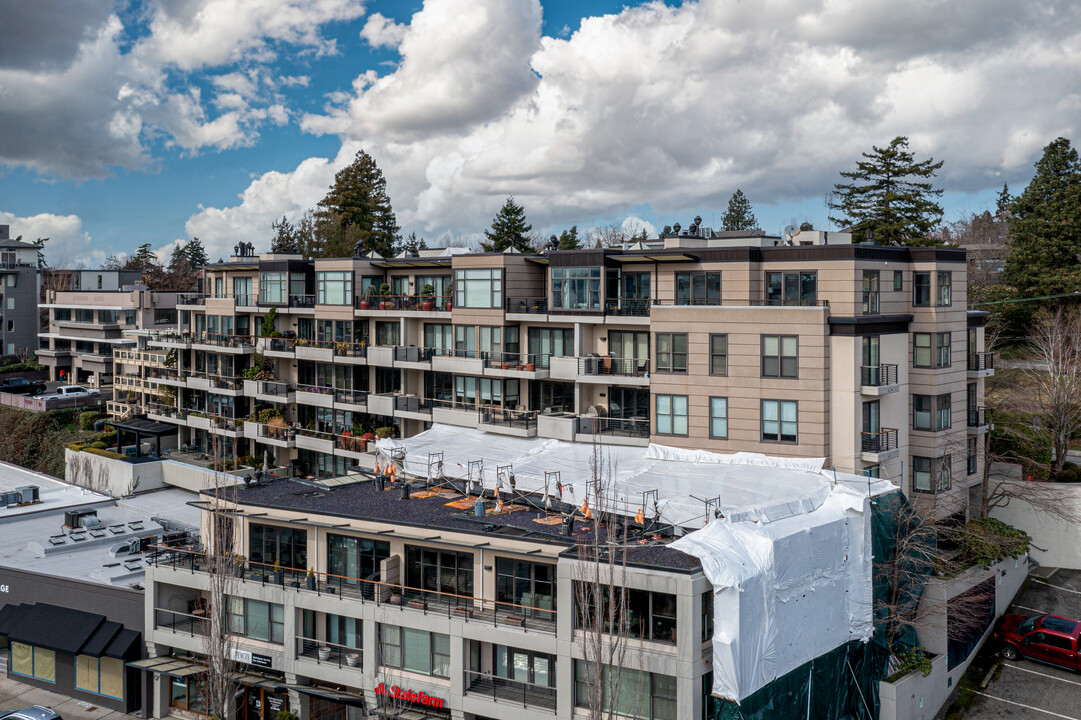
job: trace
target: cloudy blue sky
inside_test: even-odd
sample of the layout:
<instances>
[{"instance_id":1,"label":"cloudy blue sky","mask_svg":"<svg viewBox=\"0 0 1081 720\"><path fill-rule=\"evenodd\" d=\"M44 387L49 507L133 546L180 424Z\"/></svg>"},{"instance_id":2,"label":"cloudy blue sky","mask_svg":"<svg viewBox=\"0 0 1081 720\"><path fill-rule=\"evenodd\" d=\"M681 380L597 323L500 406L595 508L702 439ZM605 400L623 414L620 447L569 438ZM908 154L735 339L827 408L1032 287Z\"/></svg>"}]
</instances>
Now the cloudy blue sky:
<instances>
[{"instance_id":1,"label":"cloudy blue sky","mask_svg":"<svg viewBox=\"0 0 1081 720\"><path fill-rule=\"evenodd\" d=\"M946 161L939 179L949 217L986 208L1004 181L1023 188L1042 147L1059 135L1074 139L1081 119L1081 3L1049 0L742 0L630 3L601 0L55 0L0 0L0 221L27 238L47 236L53 265L92 264L150 241L156 249L198 235L217 257L243 239L265 250L274 217L298 215L321 199L337 170L362 147L382 166L401 226L430 240L477 237L509 193L516 196L539 231L637 221L654 227L700 215L715 226L737 186L748 195L764 228L775 233L793 219L827 225L823 197L863 151L903 133L919 156Z\"/></svg>"}]
</instances>

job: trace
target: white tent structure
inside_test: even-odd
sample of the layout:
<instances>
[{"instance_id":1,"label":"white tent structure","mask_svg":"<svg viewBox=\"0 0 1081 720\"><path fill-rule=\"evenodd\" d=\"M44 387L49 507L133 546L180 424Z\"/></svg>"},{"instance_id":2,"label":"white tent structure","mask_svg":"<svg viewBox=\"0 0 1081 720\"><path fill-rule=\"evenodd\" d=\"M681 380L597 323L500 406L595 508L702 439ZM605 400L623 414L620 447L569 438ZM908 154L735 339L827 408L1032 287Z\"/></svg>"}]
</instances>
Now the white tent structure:
<instances>
[{"instance_id":1,"label":"white tent structure","mask_svg":"<svg viewBox=\"0 0 1081 720\"><path fill-rule=\"evenodd\" d=\"M546 481L546 473L559 472L563 501L578 504L589 497L593 463L612 466L607 507L632 517L648 498L656 505L644 507L646 516L691 532L670 545L699 559L714 589L714 694L737 702L797 667L852 640L867 640L872 634L872 565L869 503L879 494L897 489L889 482L822 470L823 460L780 458L748 453L726 455L651 444L648 448L570 443L558 440L509 437L474 430L437 425L422 433L403 440L383 439L376 444L380 452L398 461L407 474L423 478L447 477L480 482L490 491L501 481L496 469L511 466L517 491L556 494L559 490Z\"/></svg>"}]
</instances>

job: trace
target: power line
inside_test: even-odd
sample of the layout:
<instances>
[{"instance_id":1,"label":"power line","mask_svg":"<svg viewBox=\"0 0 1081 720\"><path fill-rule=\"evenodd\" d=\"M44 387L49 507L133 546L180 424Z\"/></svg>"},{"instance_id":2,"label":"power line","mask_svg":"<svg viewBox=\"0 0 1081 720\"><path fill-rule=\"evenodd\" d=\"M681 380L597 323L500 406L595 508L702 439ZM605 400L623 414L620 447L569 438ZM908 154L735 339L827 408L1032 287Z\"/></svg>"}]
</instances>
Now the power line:
<instances>
[{"instance_id":1,"label":"power line","mask_svg":"<svg viewBox=\"0 0 1081 720\"><path fill-rule=\"evenodd\" d=\"M1073 291L1075 292L1043 296L1015 299L974 303L972 305L973 307L1008 304L1054 299L1069 297L1081 297L1081 291Z\"/></svg>"}]
</instances>

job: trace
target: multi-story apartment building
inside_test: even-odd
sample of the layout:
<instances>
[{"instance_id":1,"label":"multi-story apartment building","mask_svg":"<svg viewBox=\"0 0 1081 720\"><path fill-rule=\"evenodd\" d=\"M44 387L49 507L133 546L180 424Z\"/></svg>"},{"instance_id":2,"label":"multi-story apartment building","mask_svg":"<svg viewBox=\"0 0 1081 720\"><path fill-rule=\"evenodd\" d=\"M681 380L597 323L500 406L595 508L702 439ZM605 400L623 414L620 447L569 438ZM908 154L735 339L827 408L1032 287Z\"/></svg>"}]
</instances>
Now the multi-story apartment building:
<instances>
[{"instance_id":1,"label":"multi-story apartment building","mask_svg":"<svg viewBox=\"0 0 1081 720\"><path fill-rule=\"evenodd\" d=\"M33 244L10 238L9 225L0 225L0 355L31 355L37 345L38 247Z\"/></svg>"},{"instance_id":2,"label":"multi-story apartment building","mask_svg":"<svg viewBox=\"0 0 1081 720\"><path fill-rule=\"evenodd\" d=\"M749 451L781 456L822 457L839 470L892 479L913 497L949 499L949 512L964 511L983 466L979 436L989 427L982 405L984 378L993 373L993 358L983 348L983 313L967 312L965 252L956 248L855 245L842 233L800 233L798 246L758 234L744 237L684 235L632 247L549 252L544 254L422 252L419 256L304 260L297 256L246 256L205 268L204 293L180 297L180 332L152 336L150 346L177 350L175 406L157 408L152 417L181 425L181 443L202 445L219 436L227 454L273 454L277 463L317 477L341 475L363 455L355 436L368 427L393 425L407 437L434 423L477 427L496 433L645 445L651 442L723 452ZM273 323L275 337L259 337L263 323ZM285 429L264 421L279 412ZM258 365L263 380L244 380Z\"/></svg>"},{"instance_id":3,"label":"multi-story apartment building","mask_svg":"<svg viewBox=\"0 0 1081 720\"><path fill-rule=\"evenodd\" d=\"M61 371L69 381L99 385L112 383L114 372L114 349L137 349L139 341L132 331L175 328L177 320L176 305L177 293L153 291L138 283L138 272L134 274L135 284L124 284L133 280L131 271L74 271L64 286L74 289L45 289L45 302L40 306L48 315L48 329L39 334L40 347L37 351L39 362L49 368L50 380L59 380Z\"/></svg>"},{"instance_id":4,"label":"multi-story apartment building","mask_svg":"<svg viewBox=\"0 0 1081 720\"><path fill-rule=\"evenodd\" d=\"M313 492L313 484L285 479L223 495L224 502L204 501L204 538L223 537L237 576L225 590L238 677L236 719L275 720L278 710L291 709L307 720L371 717L468 720L573 718L588 702L588 653L574 610L584 596L580 583L606 593L606 585L589 584L588 564L575 546L586 525L579 521L565 529L531 507L497 512L489 496L486 515L474 512L474 500L449 491L415 492L405 500L397 488L384 490L369 482ZM713 592L698 560L668 546L670 528L633 528L626 567L615 565L627 597L625 652L620 656L619 713L651 720L703 719L711 690ZM206 609L222 591L212 589L210 567L202 554L163 553L147 574L146 604L148 659L135 664L153 673L153 717L207 711L199 680L206 667ZM228 531L209 534L211 523Z\"/></svg>"}]
</instances>

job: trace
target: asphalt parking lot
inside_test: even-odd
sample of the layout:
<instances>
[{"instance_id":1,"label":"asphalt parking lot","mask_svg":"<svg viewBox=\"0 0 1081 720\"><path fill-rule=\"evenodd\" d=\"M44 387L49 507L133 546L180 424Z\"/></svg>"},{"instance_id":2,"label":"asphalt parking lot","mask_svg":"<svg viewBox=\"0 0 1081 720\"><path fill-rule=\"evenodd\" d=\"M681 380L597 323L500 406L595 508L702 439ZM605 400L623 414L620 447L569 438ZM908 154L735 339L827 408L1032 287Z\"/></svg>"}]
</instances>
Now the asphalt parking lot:
<instances>
[{"instance_id":1,"label":"asphalt parking lot","mask_svg":"<svg viewBox=\"0 0 1081 720\"><path fill-rule=\"evenodd\" d=\"M1081 674L1028 660L1008 661L1000 660L1001 665L984 688L977 690L968 711L962 716L967 720L996 720L1010 718L1058 718L1068 720L1081 720ZM1025 614L1049 613L1072 618L1081 618L1081 571L1041 569L1031 576L1015 599L1009 612ZM997 648L990 642L981 652L997 655Z\"/></svg>"}]
</instances>

